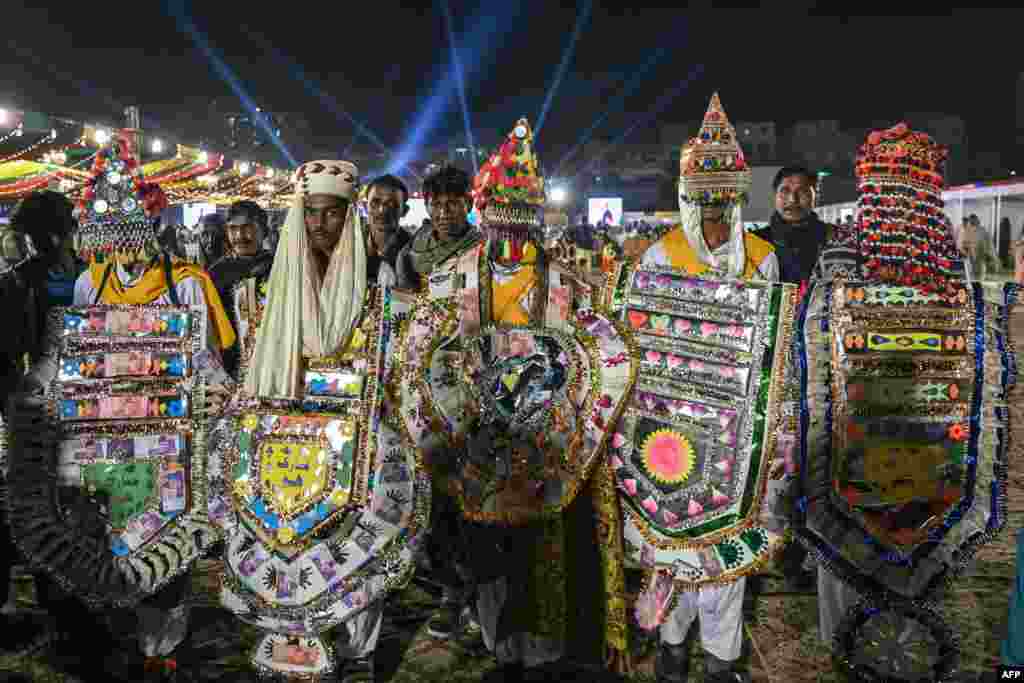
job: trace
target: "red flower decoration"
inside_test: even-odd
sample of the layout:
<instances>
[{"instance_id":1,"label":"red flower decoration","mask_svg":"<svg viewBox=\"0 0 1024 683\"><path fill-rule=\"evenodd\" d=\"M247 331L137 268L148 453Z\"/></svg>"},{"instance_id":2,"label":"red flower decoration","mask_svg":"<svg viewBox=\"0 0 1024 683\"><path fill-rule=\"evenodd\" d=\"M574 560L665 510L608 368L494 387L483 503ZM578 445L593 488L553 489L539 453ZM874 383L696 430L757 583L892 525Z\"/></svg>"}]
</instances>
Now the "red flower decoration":
<instances>
[{"instance_id":1,"label":"red flower decoration","mask_svg":"<svg viewBox=\"0 0 1024 683\"><path fill-rule=\"evenodd\" d=\"M955 441L964 441L967 437L967 429L961 424L957 423L950 426L947 433L949 438Z\"/></svg>"}]
</instances>

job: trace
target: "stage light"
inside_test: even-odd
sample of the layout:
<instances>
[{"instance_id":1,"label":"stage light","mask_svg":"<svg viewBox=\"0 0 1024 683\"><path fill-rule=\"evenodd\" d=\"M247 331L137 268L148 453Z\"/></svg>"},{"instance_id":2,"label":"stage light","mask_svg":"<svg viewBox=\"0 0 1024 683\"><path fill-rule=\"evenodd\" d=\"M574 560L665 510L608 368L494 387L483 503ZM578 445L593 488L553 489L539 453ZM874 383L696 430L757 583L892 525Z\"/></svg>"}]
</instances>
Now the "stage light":
<instances>
[{"instance_id":1,"label":"stage light","mask_svg":"<svg viewBox=\"0 0 1024 683\"><path fill-rule=\"evenodd\" d=\"M250 164L247 162L241 162L238 166L238 171L240 175L248 175L250 171Z\"/></svg>"},{"instance_id":2,"label":"stage light","mask_svg":"<svg viewBox=\"0 0 1024 683\"><path fill-rule=\"evenodd\" d=\"M101 129L97 129L94 134L94 139L96 143L102 146L107 144L110 140L110 135L107 130Z\"/></svg>"},{"instance_id":3,"label":"stage light","mask_svg":"<svg viewBox=\"0 0 1024 683\"><path fill-rule=\"evenodd\" d=\"M551 198L553 202L559 203L564 202L567 197L567 193L565 189L561 187L556 187L551 190Z\"/></svg>"},{"instance_id":4,"label":"stage light","mask_svg":"<svg viewBox=\"0 0 1024 683\"><path fill-rule=\"evenodd\" d=\"M22 137L24 133L23 127L20 125L15 129L14 133L15 137Z\"/></svg>"},{"instance_id":5,"label":"stage light","mask_svg":"<svg viewBox=\"0 0 1024 683\"><path fill-rule=\"evenodd\" d=\"M161 140L155 139L151 145L151 149L154 154L159 154L163 152L163 144Z\"/></svg>"},{"instance_id":6,"label":"stage light","mask_svg":"<svg viewBox=\"0 0 1024 683\"><path fill-rule=\"evenodd\" d=\"M274 169L272 168L267 168L265 174L266 178L270 179L274 177L275 173Z\"/></svg>"},{"instance_id":7,"label":"stage light","mask_svg":"<svg viewBox=\"0 0 1024 683\"><path fill-rule=\"evenodd\" d=\"M52 140L56 140L57 136L57 133L56 129L51 129L50 138Z\"/></svg>"},{"instance_id":8,"label":"stage light","mask_svg":"<svg viewBox=\"0 0 1024 683\"><path fill-rule=\"evenodd\" d=\"M6 124L8 120L8 112L4 109L0 109L0 125Z\"/></svg>"}]
</instances>

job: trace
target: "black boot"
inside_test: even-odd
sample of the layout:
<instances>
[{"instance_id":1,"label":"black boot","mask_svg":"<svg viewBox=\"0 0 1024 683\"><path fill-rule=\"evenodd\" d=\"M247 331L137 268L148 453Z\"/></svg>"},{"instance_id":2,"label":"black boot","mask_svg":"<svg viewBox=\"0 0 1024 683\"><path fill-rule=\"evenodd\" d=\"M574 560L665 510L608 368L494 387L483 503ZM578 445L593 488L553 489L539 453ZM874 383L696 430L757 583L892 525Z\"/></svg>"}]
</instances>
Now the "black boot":
<instances>
[{"instance_id":1,"label":"black boot","mask_svg":"<svg viewBox=\"0 0 1024 683\"><path fill-rule=\"evenodd\" d=\"M690 662L688 642L684 642L677 645L671 645L663 642L659 643L655 664L656 683L687 683Z\"/></svg>"},{"instance_id":2,"label":"black boot","mask_svg":"<svg viewBox=\"0 0 1024 683\"><path fill-rule=\"evenodd\" d=\"M704 677L705 683L750 683L750 677L748 672L737 672L734 668L734 662L722 660L704 650Z\"/></svg>"}]
</instances>

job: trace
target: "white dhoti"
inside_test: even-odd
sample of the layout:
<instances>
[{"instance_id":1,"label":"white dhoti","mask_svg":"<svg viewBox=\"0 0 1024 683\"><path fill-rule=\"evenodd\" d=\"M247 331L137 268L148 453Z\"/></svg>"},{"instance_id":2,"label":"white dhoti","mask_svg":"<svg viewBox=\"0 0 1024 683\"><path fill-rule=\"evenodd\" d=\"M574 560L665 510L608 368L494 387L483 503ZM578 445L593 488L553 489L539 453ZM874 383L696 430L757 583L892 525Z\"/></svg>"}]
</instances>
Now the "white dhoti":
<instances>
[{"instance_id":1,"label":"white dhoti","mask_svg":"<svg viewBox=\"0 0 1024 683\"><path fill-rule=\"evenodd\" d=\"M860 594L846 583L840 580L823 568L818 568L818 580L819 637L824 644L831 646L836 629L848 610L860 599Z\"/></svg>"},{"instance_id":2,"label":"white dhoti","mask_svg":"<svg viewBox=\"0 0 1024 683\"><path fill-rule=\"evenodd\" d=\"M699 614L701 643L704 650L721 660L729 662L739 659L742 649L743 602L746 582L745 576L725 586L709 586L696 591L678 591L678 602L660 627L660 642L675 646L683 643L692 624Z\"/></svg>"},{"instance_id":3,"label":"white dhoti","mask_svg":"<svg viewBox=\"0 0 1024 683\"><path fill-rule=\"evenodd\" d=\"M507 579L503 577L491 582L479 585L477 603L480 626L485 646L495 657L500 664L521 663L526 667L536 667L559 660L564 655L564 644L555 640L526 633L511 634L497 642L498 630L501 613L508 596Z\"/></svg>"},{"instance_id":4,"label":"white dhoti","mask_svg":"<svg viewBox=\"0 0 1024 683\"><path fill-rule=\"evenodd\" d=\"M336 654L339 660L361 659L371 657L376 648L380 633L383 617L384 601L378 601L370 605L355 617L336 628L335 643Z\"/></svg>"}]
</instances>

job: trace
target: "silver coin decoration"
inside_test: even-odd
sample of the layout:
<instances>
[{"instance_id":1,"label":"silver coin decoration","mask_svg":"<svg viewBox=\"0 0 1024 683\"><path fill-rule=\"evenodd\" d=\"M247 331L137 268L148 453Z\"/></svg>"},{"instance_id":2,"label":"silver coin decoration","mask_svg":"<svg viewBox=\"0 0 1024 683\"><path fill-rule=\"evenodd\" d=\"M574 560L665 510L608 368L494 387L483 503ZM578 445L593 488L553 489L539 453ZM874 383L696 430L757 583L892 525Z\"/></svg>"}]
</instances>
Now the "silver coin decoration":
<instances>
[{"instance_id":1,"label":"silver coin decoration","mask_svg":"<svg viewBox=\"0 0 1024 683\"><path fill-rule=\"evenodd\" d=\"M122 207L125 212L131 212L135 210L137 206L137 203L133 197L127 197L122 203Z\"/></svg>"},{"instance_id":2,"label":"silver coin decoration","mask_svg":"<svg viewBox=\"0 0 1024 683\"><path fill-rule=\"evenodd\" d=\"M120 173L116 171L110 171L107 175L107 181L112 185L116 185L121 183L122 177Z\"/></svg>"},{"instance_id":3,"label":"silver coin decoration","mask_svg":"<svg viewBox=\"0 0 1024 683\"><path fill-rule=\"evenodd\" d=\"M94 202L93 208L97 214L102 214L106 213L109 207L108 202L103 199L99 199Z\"/></svg>"}]
</instances>

